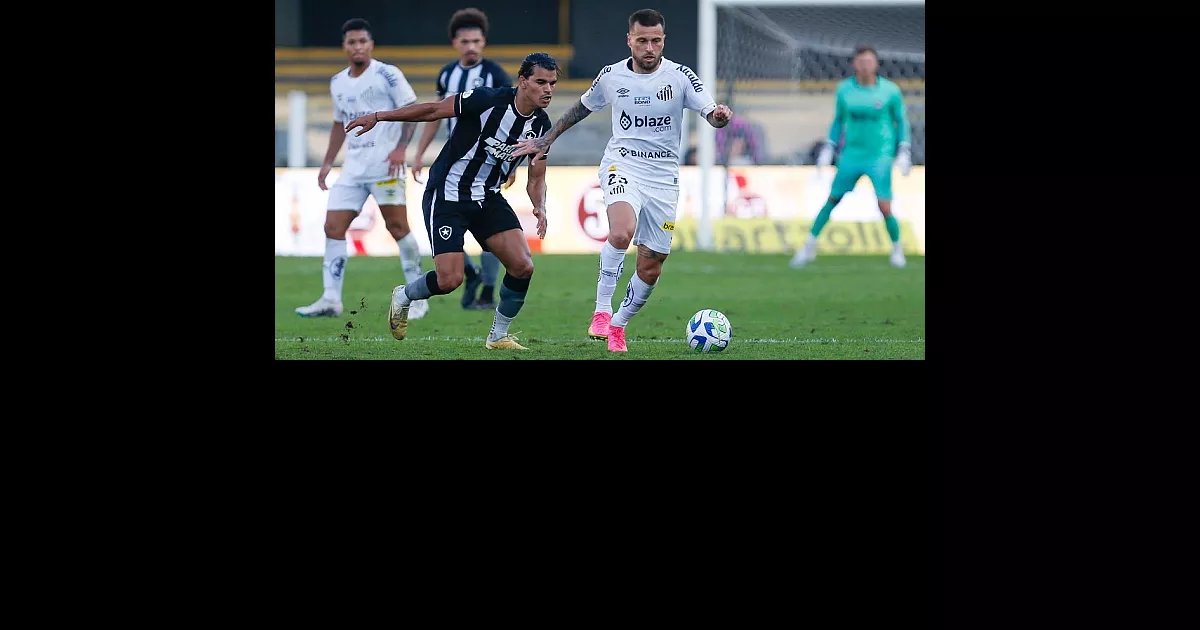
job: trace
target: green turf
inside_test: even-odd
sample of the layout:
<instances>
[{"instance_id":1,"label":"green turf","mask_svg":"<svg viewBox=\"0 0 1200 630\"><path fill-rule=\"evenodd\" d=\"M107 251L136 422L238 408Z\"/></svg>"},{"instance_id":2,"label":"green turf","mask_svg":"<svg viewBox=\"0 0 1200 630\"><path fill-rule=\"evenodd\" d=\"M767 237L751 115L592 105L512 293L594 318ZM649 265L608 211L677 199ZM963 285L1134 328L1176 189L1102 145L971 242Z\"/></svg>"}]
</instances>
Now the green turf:
<instances>
[{"instance_id":1,"label":"green turf","mask_svg":"<svg viewBox=\"0 0 1200 630\"><path fill-rule=\"evenodd\" d=\"M604 342L585 337L594 306L598 255L535 255L536 271L525 305L510 329L529 350L524 352L485 350L483 341L491 326L492 312L464 311L459 306L460 292L432 298L428 316L410 323L407 340L392 340L387 323L387 309L392 287L404 281L398 258L353 257L348 260L343 294L345 310L341 318L300 318L293 309L311 303L321 295L321 259L277 256L275 260L275 355L277 359L677 359L708 360L753 359L925 359L925 258L910 255L906 269L893 269L884 256L822 256L803 270L791 270L784 255L677 252L665 263L663 275L649 302L627 327L628 354L608 353ZM686 346L684 332L689 316L704 307L724 311L733 326L733 341L723 353L696 354ZM618 305L636 261L629 255L616 292Z\"/></svg>"}]
</instances>

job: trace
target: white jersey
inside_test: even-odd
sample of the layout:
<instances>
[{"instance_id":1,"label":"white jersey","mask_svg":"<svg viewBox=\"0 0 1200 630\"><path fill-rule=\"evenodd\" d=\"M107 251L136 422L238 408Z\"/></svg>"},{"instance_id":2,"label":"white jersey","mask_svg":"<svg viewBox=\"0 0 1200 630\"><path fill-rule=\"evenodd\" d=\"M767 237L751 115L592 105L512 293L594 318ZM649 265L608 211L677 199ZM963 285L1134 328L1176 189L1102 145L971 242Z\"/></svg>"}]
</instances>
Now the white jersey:
<instances>
[{"instance_id":1,"label":"white jersey","mask_svg":"<svg viewBox=\"0 0 1200 630\"><path fill-rule=\"evenodd\" d=\"M600 167L601 176L613 166L618 165L621 172L641 183L652 186L677 187L682 114L684 107L705 116L717 107L715 102L700 80L691 69L663 57L657 70L650 74L637 74L632 69L633 61L631 57L603 68L588 91L581 98L582 104L593 112L612 104L612 137L607 145Z\"/></svg>"},{"instance_id":2,"label":"white jersey","mask_svg":"<svg viewBox=\"0 0 1200 630\"><path fill-rule=\"evenodd\" d=\"M353 119L371 113L399 108L416 102L417 98L413 89L401 71L393 65L383 63L372 58L363 73L357 77L350 77L350 67L333 76L330 87L334 108L334 122L343 125ZM388 178L387 155L397 147L403 123L384 121L376 124L371 131L356 137L353 132L346 136L346 152L339 179L351 184L376 182Z\"/></svg>"}]
</instances>

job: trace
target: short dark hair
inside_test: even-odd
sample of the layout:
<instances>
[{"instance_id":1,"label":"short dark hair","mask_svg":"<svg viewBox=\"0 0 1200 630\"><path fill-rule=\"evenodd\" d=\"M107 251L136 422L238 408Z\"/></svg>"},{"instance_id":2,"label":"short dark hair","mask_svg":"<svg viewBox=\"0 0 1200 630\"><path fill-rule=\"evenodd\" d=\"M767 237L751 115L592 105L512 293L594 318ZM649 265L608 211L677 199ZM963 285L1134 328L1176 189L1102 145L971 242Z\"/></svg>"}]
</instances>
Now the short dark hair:
<instances>
[{"instance_id":1,"label":"short dark hair","mask_svg":"<svg viewBox=\"0 0 1200 630\"><path fill-rule=\"evenodd\" d=\"M488 30L488 18L484 12L476 8L465 8L454 13L449 23L449 36L451 40L455 39L459 30L465 28L476 28L480 29L483 36L486 37Z\"/></svg>"},{"instance_id":2,"label":"short dark hair","mask_svg":"<svg viewBox=\"0 0 1200 630\"><path fill-rule=\"evenodd\" d=\"M628 22L631 31L635 23L648 27L652 27L658 25L662 25L665 34L665 19L659 11L652 9L643 9L635 12L630 16Z\"/></svg>"},{"instance_id":3,"label":"short dark hair","mask_svg":"<svg viewBox=\"0 0 1200 630\"><path fill-rule=\"evenodd\" d=\"M528 55L523 61L518 72L518 76L527 78L532 76L534 66L539 66L546 70L557 72L559 69L555 59L547 53L541 52L536 52Z\"/></svg>"},{"instance_id":4,"label":"short dark hair","mask_svg":"<svg viewBox=\"0 0 1200 630\"><path fill-rule=\"evenodd\" d=\"M345 22L342 27L343 39L345 34L354 30L363 30L367 31L369 36L373 39L373 35L371 27L367 20L360 18L354 18Z\"/></svg>"},{"instance_id":5,"label":"short dark hair","mask_svg":"<svg viewBox=\"0 0 1200 630\"><path fill-rule=\"evenodd\" d=\"M863 44L856 46L854 54L855 58L859 55L864 53L869 52L878 59L878 55L876 50L872 46Z\"/></svg>"}]
</instances>

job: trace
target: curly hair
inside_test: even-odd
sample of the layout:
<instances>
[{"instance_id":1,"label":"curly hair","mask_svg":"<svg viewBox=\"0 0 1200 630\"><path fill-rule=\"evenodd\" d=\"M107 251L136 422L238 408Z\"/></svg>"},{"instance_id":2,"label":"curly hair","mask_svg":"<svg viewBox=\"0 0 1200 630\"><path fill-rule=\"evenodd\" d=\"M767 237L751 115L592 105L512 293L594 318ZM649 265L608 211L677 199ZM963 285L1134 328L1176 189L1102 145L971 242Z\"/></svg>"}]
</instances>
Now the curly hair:
<instances>
[{"instance_id":1,"label":"curly hair","mask_svg":"<svg viewBox=\"0 0 1200 630\"><path fill-rule=\"evenodd\" d=\"M465 28L476 28L480 29L483 36L486 37L488 30L488 18L484 12L475 8L465 8L454 13L449 23L449 36L451 40L455 39L459 30Z\"/></svg>"}]
</instances>

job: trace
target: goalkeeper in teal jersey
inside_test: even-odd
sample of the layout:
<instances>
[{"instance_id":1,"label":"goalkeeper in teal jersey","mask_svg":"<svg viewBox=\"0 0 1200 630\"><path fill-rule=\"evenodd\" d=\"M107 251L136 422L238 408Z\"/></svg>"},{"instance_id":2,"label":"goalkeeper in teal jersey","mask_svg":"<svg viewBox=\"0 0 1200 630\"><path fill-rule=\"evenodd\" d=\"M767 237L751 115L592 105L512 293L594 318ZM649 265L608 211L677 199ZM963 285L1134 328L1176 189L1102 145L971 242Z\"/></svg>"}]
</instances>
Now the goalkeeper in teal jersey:
<instances>
[{"instance_id":1,"label":"goalkeeper in teal jersey","mask_svg":"<svg viewBox=\"0 0 1200 630\"><path fill-rule=\"evenodd\" d=\"M893 165L906 177L911 171L910 129L900 88L893 82L877 75L878 59L873 47L861 46L856 49L853 63L855 76L841 81L837 86L835 114L828 140L821 149L817 162L818 167L830 166L833 150L844 132L845 143L837 164L837 170L828 199L819 212L803 247L796 252L790 263L792 267L802 267L815 259L818 236L830 217L831 212L845 194L853 190L858 180L865 174L872 182L893 248L890 260L893 266L904 267L905 259L900 241L900 227L891 210L892 189L891 182Z\"/></svg>"}]
</instances>

